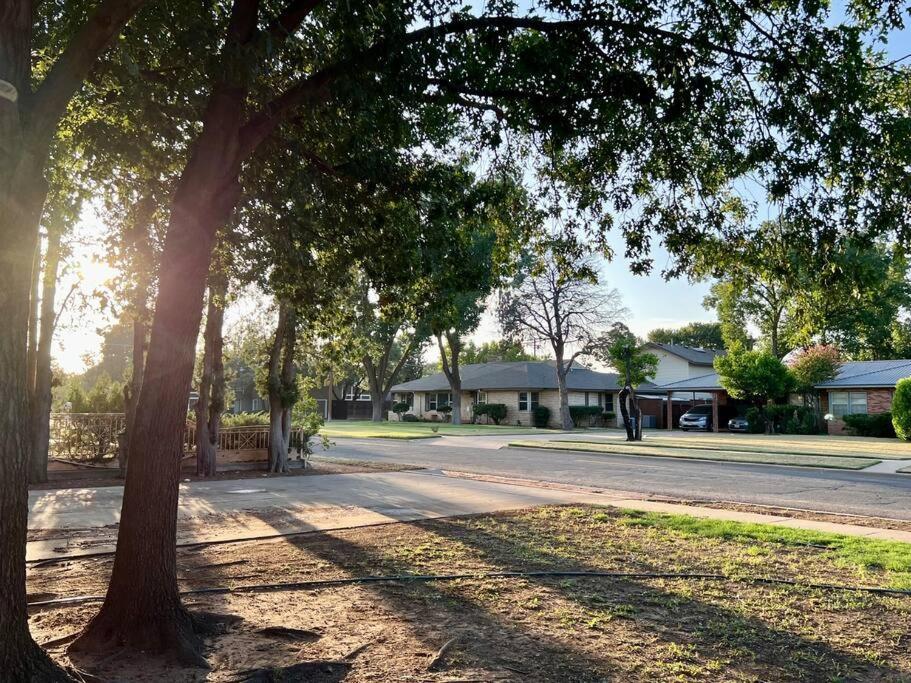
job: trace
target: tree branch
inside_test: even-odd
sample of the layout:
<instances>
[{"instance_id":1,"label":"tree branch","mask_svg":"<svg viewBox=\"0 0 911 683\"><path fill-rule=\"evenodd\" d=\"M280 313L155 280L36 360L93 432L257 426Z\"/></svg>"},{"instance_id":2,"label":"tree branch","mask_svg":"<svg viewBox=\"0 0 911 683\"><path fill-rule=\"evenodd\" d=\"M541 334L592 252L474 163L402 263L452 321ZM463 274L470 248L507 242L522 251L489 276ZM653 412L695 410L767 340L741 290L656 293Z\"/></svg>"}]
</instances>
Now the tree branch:
<instances>
[{"instance_id":1,"label":"tree branch","mask_svg":"<svg viewBox=\"0 0 911 683\"><path fill-rule=\"evenodd\" d=\"M50 141L58 122L63 115L69 102L91 71L101 53L106 49L112 40L148 0L104 0L75 35L51 68L33 96L29 124L33 138L40 145Z\"/></svg>"}]
</instances>

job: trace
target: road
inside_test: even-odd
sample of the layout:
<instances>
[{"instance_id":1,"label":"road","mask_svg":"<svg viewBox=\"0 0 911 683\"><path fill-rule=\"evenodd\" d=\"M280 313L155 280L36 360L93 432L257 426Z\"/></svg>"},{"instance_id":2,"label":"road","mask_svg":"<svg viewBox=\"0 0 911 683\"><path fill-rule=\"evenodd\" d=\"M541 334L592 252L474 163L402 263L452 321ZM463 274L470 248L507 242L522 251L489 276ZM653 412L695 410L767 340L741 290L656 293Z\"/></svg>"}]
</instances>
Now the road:
<instances>
[{"instance_id":1,"label":"road","mask_svg":"<svg viewBox=\"0 0 911 683\"><path fill-rule=\"evenodd\" d=\"M480 437L445 437L408 441L376 439L337 439L329 451L316 453L332 457L393 463L402 463L489 475L546 481L694 500L730 501L911 520L911 475L881 474L852 471L630 456L499 448L506 441Z\"/></svg>"}]
</instances>

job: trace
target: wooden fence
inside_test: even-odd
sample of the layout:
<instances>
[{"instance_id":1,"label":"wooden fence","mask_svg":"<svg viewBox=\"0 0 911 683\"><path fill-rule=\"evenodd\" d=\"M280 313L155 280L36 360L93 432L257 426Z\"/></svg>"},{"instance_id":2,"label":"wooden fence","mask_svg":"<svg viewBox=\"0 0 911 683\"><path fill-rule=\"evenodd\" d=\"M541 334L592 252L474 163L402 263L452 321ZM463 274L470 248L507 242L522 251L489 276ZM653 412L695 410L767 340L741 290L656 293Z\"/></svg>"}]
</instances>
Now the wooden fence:
<instances>
[{"instance_id":1,"label":"wooden fence","mask_svg":"<svg viewBox=\"0 0 911 683\"><path fill-rule=\"evenodd\" d=\"M91 414L69 413L54 413L50 419L50 456L66 460L89 462L102 462L116 458L118 451L118 437L125 429L125 416L121 413ZM269 449L270 434L268 425L252 425L254 426L227 427L219 430L217 449L219 456L235 459L252 459L256 456L265 456ZM187 423L182 439L184 454L195 453L195 424ZM291 443L299 443L305 436L302 430L294 430Z\"/></svg>"}]
</instances>

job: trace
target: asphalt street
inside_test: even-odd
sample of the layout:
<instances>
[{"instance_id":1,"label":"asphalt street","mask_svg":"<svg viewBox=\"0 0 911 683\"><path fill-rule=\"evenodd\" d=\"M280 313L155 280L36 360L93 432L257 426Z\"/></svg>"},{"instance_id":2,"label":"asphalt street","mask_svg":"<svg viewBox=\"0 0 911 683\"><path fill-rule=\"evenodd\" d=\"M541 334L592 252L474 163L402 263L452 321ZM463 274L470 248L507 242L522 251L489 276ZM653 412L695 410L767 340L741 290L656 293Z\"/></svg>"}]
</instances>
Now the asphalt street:
<instances>
[{"instance_id":1,"label":"asphalt street","mask_svg":"<svg viewBox=\"0 0 911 683\"><path fill-rule=\"evenodd\" d=\"M729 463L663 458L546 451L530 449L501 448L503 441L469 437L446 437L406 441L383 439L336 439L329 451L319 451L317 455L360 460L411 464L488 475L554 482L694 500L739 502L911 520L911 475L891 474L753 464Z\"/></svg>"}]
</instances>

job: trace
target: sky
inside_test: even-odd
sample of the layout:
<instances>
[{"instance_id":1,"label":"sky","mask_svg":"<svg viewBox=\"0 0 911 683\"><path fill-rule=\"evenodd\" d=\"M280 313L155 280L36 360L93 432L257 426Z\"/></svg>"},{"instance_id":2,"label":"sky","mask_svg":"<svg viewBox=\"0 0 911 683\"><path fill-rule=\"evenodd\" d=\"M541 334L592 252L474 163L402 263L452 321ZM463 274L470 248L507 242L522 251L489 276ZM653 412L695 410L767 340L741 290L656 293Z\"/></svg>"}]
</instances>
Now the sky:
<instances>
[{"instance_id":1,"label":"sky","mask_svg":"<svg viewBox=\"0 0 911 683\"><path fill-rule=\"evenodd\" d=\"M82 372L99 358L103 330L114 322L115 316L109 308L102 308L91 293L104 290L104 282L115 274L102 260L105 227L92 208L88 207L76 229L74 252L69 269L58 284L58 298L62 299L75 283L77 295L70 297L68 308L62 312L52 352L55 361L64 371L74 373ZM666 281L659 275L668 253L656 246L653 251L655 267L652 274L645 276L632 275L621 249L616 249L614 261L602 263L602 271L604 283L618 290L631 314L626 323L636 334L643 336L654 327L678 327L690 321L710 321L715 319L714 312L703 309L702 301L711 283L691 283L684 279ZM892 60L911 54L911 27L890 35L886 52ZM478 343L499 337L494 315L487 312L472 339ZM226 325L243 316L250 306L262 305L248 300L239 302L226 315ZM833 22L843 17L845 2L833 2Z\"/></svg>"}]
</instances>

